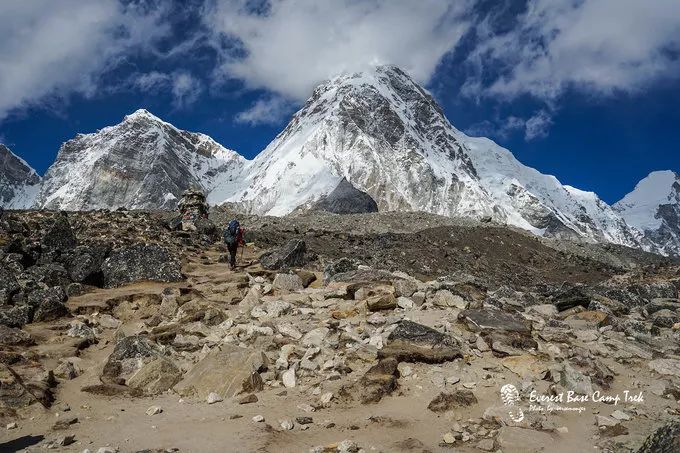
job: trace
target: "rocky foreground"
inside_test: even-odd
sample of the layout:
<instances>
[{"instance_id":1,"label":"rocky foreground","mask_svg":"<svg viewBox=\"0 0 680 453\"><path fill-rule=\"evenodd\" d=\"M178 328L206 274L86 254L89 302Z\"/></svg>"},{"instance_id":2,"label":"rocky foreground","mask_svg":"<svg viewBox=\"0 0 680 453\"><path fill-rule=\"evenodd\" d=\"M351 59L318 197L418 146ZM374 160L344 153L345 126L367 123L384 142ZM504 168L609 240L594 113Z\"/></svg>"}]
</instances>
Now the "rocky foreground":
<instances>
[{"instance_id":1,"label":"rocky foreground","mask_svg":"<svg viewBox=\"0 0 680 453\"><path fill-rule=\"evenodd\" d=\"M464 223L425 214L310 215L284 218L243 217L249 243L235 272L229 271L218 231L232 215L217 211L193 232L171 230L172 214L119 211L64 214L47 212L4 212L0 225L0 451L136 452L141 451L219 452L228 451L295 452L418 451L494 452L583 451L627 452L680 452L679 400L680 396L680 268L676 262L628 249L545 241L497 225Z\"/></svg>"}]
</instances>

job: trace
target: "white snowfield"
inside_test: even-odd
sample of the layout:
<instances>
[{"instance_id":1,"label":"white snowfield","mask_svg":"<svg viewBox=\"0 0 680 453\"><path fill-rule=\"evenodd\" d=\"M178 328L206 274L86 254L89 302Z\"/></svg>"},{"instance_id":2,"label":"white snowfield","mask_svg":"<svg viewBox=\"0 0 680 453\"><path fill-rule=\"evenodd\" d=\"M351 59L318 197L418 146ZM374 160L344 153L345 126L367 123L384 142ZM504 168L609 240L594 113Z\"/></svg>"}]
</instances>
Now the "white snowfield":
<instances>
[{"instance_id":1,"label":"white snowfield","mask_svg":"<svg viewBox=\"0 0 680 453\"><path fill-rule=\"evenodd\" d=\"M381 66L370 72L343 75L321 84L285 128L254 160L247 160L204 135L182 131L143 110L128 115L122 123L66 142L42 181L40 193L23 192L21 203L41 207L67 209L128 208L173 208L185 188L196 185L207 192L209 203L238 202L255 214L284 215L312 203L331 192L344 177L355 187L372 195L381 211L424 211L442 215L494 220L525 229L538 235L620 244L665 253L680 252L680 223L668 218L669 208L662 208L666 218L659 220L659 207L670 203L680 207L678 176L672 172L654 172L612 209L595 194L561 184L554 176L545 175L519 162L509 151L486 138L469 137L451 125L430 94L395 66ZM671 239L675 245L657 243Z\"/></svg>"},{"instance_id":2,"label":"white snowfield","mask_svg":"<svg viewBox=\"0 0 680 453\"><path fill-rule=\"evenodd\" d=\"M637 184L635 189L614 205L615 209L625 218L628 224L642 230L657 230L664 220L656 215L660 205L680 203L680 176L672 171L657 171L651 173Z\"/></svg>"}]
</instances>

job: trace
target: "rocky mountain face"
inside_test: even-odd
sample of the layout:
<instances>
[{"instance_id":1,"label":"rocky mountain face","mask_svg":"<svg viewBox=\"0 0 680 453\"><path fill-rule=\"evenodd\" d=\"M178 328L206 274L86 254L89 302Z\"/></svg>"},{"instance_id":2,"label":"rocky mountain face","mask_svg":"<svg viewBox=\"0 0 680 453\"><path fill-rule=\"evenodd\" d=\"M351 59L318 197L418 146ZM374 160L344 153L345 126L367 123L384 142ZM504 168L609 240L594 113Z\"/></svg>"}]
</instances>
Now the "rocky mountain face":
<instances>
[{"instance_id":1,"label":"rocky mountain face","mask_svg":"<svg viewBox=\"0 0 680 453\"><path fill-rule=\"evenodd\" d=\"M335 189L329 194L323 197L312 206L313 209L339 214L352 214L378 212L378 205L372 197L365 192L356 189L353 185L343 178Z\"/></svg>"},{"instance_id":2,"label":"rocky mountain face","mask_svg":"<svg viewBox=\"0 0 680 453\"><path fill-rule=\"evenodd\" d=\"M453 127L431 95L397 67L383 66L371 72L341 76L321 85L278 137L246 167L242 178L243 184L235 193L218 186L211 196L213 202L224 200L243 202L255 213L282 215L333 190L343 178L372 197L381 211L424 211L441 215L492 219L522 228L544 236L582 238L607 241L633 246L639 245L636 233L629 228L620 216L594 194L562 185L557 179L523 165L507 150L487 139L469 137Z\"/></svg>"},{"instance_id":3,"label":"rocky mountain face","mask_svg":"<svg viewBox=\"0 0 680 453\"><path fill-rule=\"evenodd\" d=\"M12 209L23 209L32 205L40 188L41 178L27 163L17 156L8 148L4 145L0 144L0 180L0 206Z\"/></svg>"},{"instance_id":4,"label":"rocky mountain face","mask_svg":"<svg viewBox=\"0 0 680 453\"><path fill-rule=\"evenodd\" d=\"M668 254L680 255L680 175L672 171L658 171L651 173L637 184L634 190L613 206L615 210L621 214L628 224L643 232L646 241L657 246L660 252Z\"/></svg>"},{"instance_id":5,"label":"rocky mountain face","mask_svg":"<svg viewBox=\"0 0 680 453\"><path fill-rule=\"evenodd\" d=\"M206 135L180 130L144 110L139 110L125 117L123 122L115 126L105 128L95 133L78 136L62 145L56 160L46 173L37 203L37 207L70 210L110 209L123 206L129 208L174 208L182 192L191 186L209 192L218 181L227 186L232 176L239 173L245 161L240 155L223 147Z\"/></svg>"}]
</instances>

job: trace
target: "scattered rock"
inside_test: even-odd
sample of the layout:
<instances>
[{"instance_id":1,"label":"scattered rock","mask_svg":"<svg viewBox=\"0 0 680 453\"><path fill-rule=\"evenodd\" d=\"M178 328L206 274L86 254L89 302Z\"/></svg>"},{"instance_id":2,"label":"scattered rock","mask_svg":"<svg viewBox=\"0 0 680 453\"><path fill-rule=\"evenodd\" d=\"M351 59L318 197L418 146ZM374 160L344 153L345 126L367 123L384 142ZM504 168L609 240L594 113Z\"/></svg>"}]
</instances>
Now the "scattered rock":
<instances>
[{"instance_id":1,"label":"scattered rock","mask_svg":"<svg viewBox=\"0 0 680 453\"><path fill-rule=\"evenodd\" d=\"M471 309L462 311L458 316L460 320L464 321L470 330L480 332L496 331L509 332L515 332L528 335L531 331L531 326L529 322L519 317L503 311L497 310L491 310Z\"/></svg>"},{"instance_id":2,"label":"scattered rock","mask_svg":"<svg viewBox=\"0 0 680 453\"><path fill-rule=\"evenodd\" d=\"M384 294L370 297L366 300L367 304L367 308L371 311L389 310L397 307L397 302L393 294Z\"/></svg>"},{"instance_id":3,"label":"scattered rock","mask_svg":"<svg viewBox=\"0 0 680 453\"><path fill-rule=\"evenodd\" d=\"M388 343L377 353L380 358L394 357L398 361L414 362L439 363L454 360L463 356L461 351L459 342L452 337L441 333L433 329L411 321L404 320L400 322L396 329L388 336Z\"/></svg>"},{"instance_id":4,"label":"scattered rock","mask_svg":"<svg viewBox=\"0 0 680 453\"><path fill-rule=\"evenodd\" d=\"M183 396L193 395L204 398L211 392L215 392L223 398L230 398L242 393L249 393L259 391L263 389L264 384L258 371L265 369L268 363L267 357L260 351L223 344L212 349L207 355L185 374L182 380L173 389Z\"/></svg>"},{"instance_id":5,"label":"scattered rock","mask_svg":"<svg viewBox=\"0 0 680 453\"><path fill-rule=\"evenodd\" d=\"M102 265L103 282L105 287L115 287L134 282L143 281L174 282L181 281L183 277L180 270L181 262L165 248L158 245L135 244L135 245L114 250Z\"/></svg>"},{"instance_id":6,"label":"scattered rock","mask_svg":"<svg viewBox=\"0 0 680 453\"><path fill-rule=\"evenodd\" d=\"M637 451L637 453L675 453L680 451L680 422L676 420L672 420L648 436L642 445Z\"/></svg>"},{"instance_id":7,"label":"scattered rock","mask_svg":"<svg viewBox=\"0 0 680 453\"><path fill-rule=\"evenodd\" d=\"M448 432L443 435L443 442L446 444L454 444L456 441L456 439L453 433L449 432Z\"/></svg>"},{"instance_id":8,"label":"scattered rock","mask_svg":"<svg viewBox=\"0 0 680 453\"><path fill-rule=\"evenodd\" d=\"M279 269L285 269L302 266L305 262L306 245L304 241L296 239L289 241L282 247L260 256L260 264L266 269L278 270Z\"/></svg>"},{"instance_id":9,"label":"scattered rock","mask_svg":"<svg viewBox=\"0 0 680 453\"><path fill-rule=\"evenodd\" d=\"M291 430L294 428L294 424L292 420L286 419L280 421L280 427L284 430Z\"/></svg>"},{"instance_id":10,"label":"scattered rock","mask_svg":"<svg viewBox=\"0 0 680 453\"><path fill-rule=\"evenodd\" d=\"M676 359L655 359L648 363L649 368L658 373L664 375L669 375L673 376L680 377L680 360Z\"/></svg>"},{"instance_id":11,"label":"scattered rock","mask_svg":"<svg viewBox=\"0 0 680 453\"><path fill-rule=\"evenodd\" d=\"M245 404L249 404L253 403L258 402L258 397L254 394L248 394L238 399L238 403L242 405Z\"/></svg>"},{"instance_id":12,"label":"scattered rock","mask_svg":"<svg viewBox=\"0 0 680 453\"><path fill-rule=\"evenodd\" d=\"M295 387L296 383L296 377L295 370L294 368L290 368L283 373L281 377L283 384L286 388L291 388Z\"/></svg>"},{"instance_id":13,"label":"scattered rock","mask_svg":"<svg viewBox=\"0 0 680 453\"><path fill-rule=\"evenodd\" d=\"M210 392L207 396L205 401L209 404L213 404L224 401L223 400L223 398L218 394L214 392Z\"/></svg>"},{"instance_id":14,"label":"scattered rock","mask_svg":"<svg viewBox=\"0 0 680 453\"><path fill-rule=\"evenodd\" d=\"M392 393L397 387L397 383L398 371L397 367L398 363L396 359L392 358L384 358L368 370L358 382L353 391L358 393L360 401L364 404L379 402L383 397Z\"/></svg>"},{"instance_id":15,"label":"scattered rock","mask_svg":"<svg viewBox=\"0 0 680 453\"><path fill-rule=\"evenodd\" d=\"M450 290L443 289L436 292L432 298L432 302L435 306L442 307L450 307L459 309L463 310L463 309L467 308L468 304L461 296L453 294Z\"/></svg>"},{"instance_id":16,"label":"scattered rock","mask_svg":"<svg viewBox=\"0 0 680 453\"><path fill-rule=\"evenodd\" d=\"M0 324L0 345L13 346L29 346L35 344L33 337L29 334L17 328L12 327L8 327Z\"/></svg>"},{"instance_id":17,"label":"scattered rock","mask_svg":"<svg viewBox=\"0 0 680 453\"><path fill-rule=\"evenodd\" d=\"M429 403L428 408L430 410L437 413L444 412L460 407L470 406L479 402L471 390L457 390L456 391L449 393L442 392Z\"/></svg>"},{"instance_id":18,"label":"scattered rock","mask_svg":"<svg viewBox=\"0 0 680 453\"><path fill-rule=\"evenodd\" d=\"M146 414L149 416L151 416L159 414L163 412L163 409L159 406L151 406L146 410Z\"/></svg>"},{"instance_id":19,"label":"scattered rock","mask_svg":"<svg viewBox=\"0 0 680 453\"><path fill-rule=\"evenodd\" d=\"M298 275L294 274L282 274L280 273L275 276L273 283L273 288L278 291L285 292L290 292L302 290L304 287L303 283L301 279Z\"/></svg>"},{"instance_id":20,"label":"scattered rock","mask_svg":"<svg viewBox=\"0 0 680 453\"><path fill-rule=\"evenodd\" d=\"M171 362L168 359L159 357L147 363L143 366L127 380L127 385L132 388L137 389L147 395L156 395L164 392L172 388L182 377L181 371Z\"/></svg>"}]
</instances>

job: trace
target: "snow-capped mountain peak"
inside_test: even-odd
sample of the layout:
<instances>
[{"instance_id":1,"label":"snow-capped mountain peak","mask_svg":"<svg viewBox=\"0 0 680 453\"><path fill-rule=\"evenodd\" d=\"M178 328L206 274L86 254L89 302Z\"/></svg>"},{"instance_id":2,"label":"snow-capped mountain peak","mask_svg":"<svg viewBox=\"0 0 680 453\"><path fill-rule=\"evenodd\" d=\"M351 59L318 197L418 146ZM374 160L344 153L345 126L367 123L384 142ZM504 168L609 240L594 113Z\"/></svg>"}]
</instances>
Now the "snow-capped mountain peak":
<instances>
[{"instance_id":1,"label":"snow-capped mountain peak","mask_svg":"<svg viewBox=\"0 0 680 453\"><path fill-rule=\"evenodd\" d=\"M232 193L217 187L211 199L243 202L255 212L279 215L289 213L298 206L309 204L333 190L343 178L375 199L381 211L419 210L443 215L478 218L489 217L542 235L612 241L628 245L637 245L635 236L618 214L593 194L564 186L554 177L545 175L518 162L510 152L488 139L469 137L451 125L432 96L396 66L380 66L371 71L342 75L321 84L284 130L244 171L243 184Z\"/></svg>"},{"instance_id":2,"label":"snow-capped mountain peak","mask_svg":"<svg viewBox=\"0 0 680 453\"><path fill-rule=\"evenodd\" d=\"M125 116L123 121L130 121L147 120L156 121L162 123L169 124L162 120L158 117L154 115L146 109L139 109L134 112L130 114Z\"/></svg>"},{"instance_id":3,"label":"snow-capped mountain peak","mask_svg":"<svg viewBox=\"0 0 680 453\"><path fill-rule=\"evenodd\" d=\"M229 179L241 170L244 160L240 155L223 147L206 135L181 130L142 109L125 117L121 123L100 130L91 134L79 135L62 145L55 162L46 173L38 202L40 207L74 210L124 207L157 209L174 207L182 192L190 187L198 187L208 192L219 182Z\"/></svg>"},{"instance_id":4,"label":"snow-capped mountain peak","mask_svg":"<svg viewBox=\"0 0 680 453\"><path fill-rule=\"evenodd\" d=\"M629 224L643 230L657 229L663 220L656 215L660 205L680 203L680 176L671 170L653 172L643 179L636 185L635 189L618 202L614 206L626 219Z\"/></svg>"},{"instance_id":5,"label":"snow-capped mountain peak","mask_svg":"<svg viewBox=\"0 0 680 453\"><path fill-rule=\"evenodd\" d=\"M634 189L621 200L614 205L614 209L621 214L628 224L643 232L647 241L656 244L659 250L668 254L680 254L680 175L673 171L668 170L653 172L639 182Z\"/></svg>"}]
</instances>

